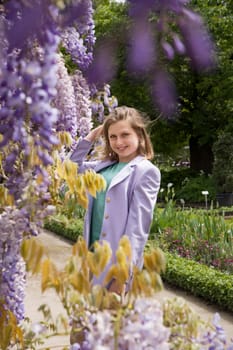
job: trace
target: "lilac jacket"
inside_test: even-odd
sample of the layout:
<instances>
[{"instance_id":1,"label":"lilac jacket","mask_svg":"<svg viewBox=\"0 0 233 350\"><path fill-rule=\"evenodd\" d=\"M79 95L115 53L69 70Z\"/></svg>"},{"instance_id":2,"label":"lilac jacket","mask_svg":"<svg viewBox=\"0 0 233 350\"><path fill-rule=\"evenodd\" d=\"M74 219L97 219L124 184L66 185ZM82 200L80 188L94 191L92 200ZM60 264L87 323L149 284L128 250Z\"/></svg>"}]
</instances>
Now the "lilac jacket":
<instances>
[{"instance_id":1,"label":"lilac jacket","mask_svg":"<svg viewBox=\"0 0 233 350\"><path fill-rule=\"evenodd\" d=\"M118 246L119 240L123 235L127 235L131 243L133 256L133 263L141 269L143 264L143 253L146 242L148 238L150 227L160 185L160 172L158 168L142 156L137 156L124 167L113 179L107 191L106 195L105 210L100 238L100 241L105 240L109 242L113 253L112 263ZM86 161L86 157L92 145L92 143L84 139L80 139L76 148L69 159L78 163L80 173L90 168L94 169L96 172L114 163L113 161ZM88 209L86 212L84 224L84 238L88 245L90 232L91 214L93 199L90 195ZM103 276L99 281L103 281Z\"/></svg>"}]
</instances>

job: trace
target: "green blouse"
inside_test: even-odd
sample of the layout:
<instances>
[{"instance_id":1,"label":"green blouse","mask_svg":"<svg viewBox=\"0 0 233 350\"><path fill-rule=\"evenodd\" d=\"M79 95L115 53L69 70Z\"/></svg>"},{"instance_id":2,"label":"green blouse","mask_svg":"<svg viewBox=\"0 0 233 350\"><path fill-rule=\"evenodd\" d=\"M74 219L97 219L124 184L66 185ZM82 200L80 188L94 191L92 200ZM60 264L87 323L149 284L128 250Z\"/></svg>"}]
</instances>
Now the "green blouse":
<instances>
[{"instance_id":1,"label":"green blouse","mask_svg":"<svg viewBox=\"0 0 233 350\"><path fill-rule=\"evenodd\" d=\"M106 193L112 180L114 176L118 174L127 163L123 162L118 162L108 167L103 169L99 172L104 178L106 182L106 188L104 191L98 192L96 198L94 198L92 210L91 224L90 233L90 239L89 246L90 246L97 240L99 240L103 219L105 207L105 201Z\"/></svg>"}]
</instances>

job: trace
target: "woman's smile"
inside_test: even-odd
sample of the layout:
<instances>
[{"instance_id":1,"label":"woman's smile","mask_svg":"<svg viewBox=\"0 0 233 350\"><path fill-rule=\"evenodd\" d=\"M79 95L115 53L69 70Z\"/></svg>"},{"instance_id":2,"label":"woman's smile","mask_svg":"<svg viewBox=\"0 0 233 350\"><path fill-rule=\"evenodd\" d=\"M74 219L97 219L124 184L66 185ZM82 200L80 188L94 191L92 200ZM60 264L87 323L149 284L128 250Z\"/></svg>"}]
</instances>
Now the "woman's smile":
<instances>
[{"instance_id":1,"label":"woman's smile","mask_svg":"<svg viewBox=\"0 0 233 350\"><path fill-rule=\"evenodd\" d=\"M137 134L128 121L124 120L115 123L110 126L108 132L108 136L110 145L112 150L117 154L119 158L119 162L128 162L135 158L138 154L139 139Z\"/></svg>"}]
</instances>

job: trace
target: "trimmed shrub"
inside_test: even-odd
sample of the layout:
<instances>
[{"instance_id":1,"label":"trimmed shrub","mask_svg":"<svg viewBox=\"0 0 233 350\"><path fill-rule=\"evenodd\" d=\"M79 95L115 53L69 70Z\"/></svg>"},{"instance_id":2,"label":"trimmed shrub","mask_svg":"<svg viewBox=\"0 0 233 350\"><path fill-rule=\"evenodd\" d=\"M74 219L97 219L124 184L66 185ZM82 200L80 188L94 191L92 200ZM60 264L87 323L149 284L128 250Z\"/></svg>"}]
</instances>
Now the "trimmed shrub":
<instances>
[{"instance_id":1,"label":"trimmed shrub","mask_svg":"<svg viewBox=\"0 0 233 350\"><path fill-rule=\"evenodd\" d=\"M83 234L83 220L78 218L76 219L69 220L64 216L52 216L46 220L44 224L45 229L46 229L55 233L73 242L76 242L78 237Z\"/></svg>"},{"instance_id":2,"label":"trimmed shrub","mask_svg":"<svg viewBox=\"0 0 233 350\"><path fill-rule=\"evenodd\" d=\"M224 309L233 312L233 275L227 274L190 260L173 255L169 253L165 253L167 258L167 265L166 270L162 277L165 281L173 286L179 287L195 296L201 297L207 301L217 305Z\"/></svg>"}]
</instances>

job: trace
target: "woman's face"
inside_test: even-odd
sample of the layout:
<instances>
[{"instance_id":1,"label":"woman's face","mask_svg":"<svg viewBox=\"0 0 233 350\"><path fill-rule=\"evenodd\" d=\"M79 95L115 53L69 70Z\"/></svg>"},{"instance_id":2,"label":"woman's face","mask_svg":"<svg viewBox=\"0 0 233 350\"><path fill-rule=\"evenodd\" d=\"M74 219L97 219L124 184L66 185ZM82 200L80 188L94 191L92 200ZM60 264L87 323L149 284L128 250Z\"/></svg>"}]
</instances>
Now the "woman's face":
<instances>
[{"instance_id":1,"label":"woman's face","mask_svg":"<svg viewBox=\"0 0 233 350\"><path fill-rule=\"evenodd\" d=\"M128 162L130 161L138 155L139 141L139 139L136 133L128 121L124 120L125 121L119 121L111 125L108 130L108 137L111 149L117 154L119 158L119 162Z\"/></svg>"}]
</instances>

